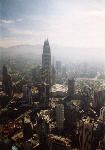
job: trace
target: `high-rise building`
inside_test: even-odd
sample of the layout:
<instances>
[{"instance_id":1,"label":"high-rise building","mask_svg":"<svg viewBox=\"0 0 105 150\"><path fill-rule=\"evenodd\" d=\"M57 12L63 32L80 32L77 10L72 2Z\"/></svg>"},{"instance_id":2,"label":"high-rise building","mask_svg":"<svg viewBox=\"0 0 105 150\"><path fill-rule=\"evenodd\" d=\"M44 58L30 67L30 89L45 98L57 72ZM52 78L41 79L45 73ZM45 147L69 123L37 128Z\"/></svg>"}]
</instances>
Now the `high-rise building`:
<instances>
[{"instance_id":1,"label":"high-rise building","mask_svg":"<svg viewBox=\"0 0 105 150\"><path fill-rule=\"evenodd\" d=\"M30 86L23 86L23 100L24 100L30 104L34 103L32 101L32 87Z\"/></svg>"},{"instance_id":2,"label":"high-rise building","mask_svg":"<svg viewBox=\"0 0 105 150\"><path fill-rule=\"evenodd\" d=\"M45 40L43 48L42 61L42 78L43 82L48 83L46 84L51 84L51 54L50 47L48 39L46 40Z\"/></svg>"},{"instance_id":3,"label":"high-rise building","mask_svg":"<svg viewBox=\"0 0 105 150\"><path fill-rule=\"evenodd\" d=\"M37 127L36 125L38 135L39 137L39 142L40 148L38 149L43 150L44 150L47 149L45 150L49 149L48 146L48 139L49 129L49 125L46 121L46 120L41 117L40 115L37 120Z\"/></svg>"},{"instance_id":4,"label":"high-rise building","mask_svg":"<svg viewBox=\"0 0 105 150\"><path fill-rule=\"evenodd\" d=\"M103 106L100 110L100 115L99 119L103 121L105 121L105 106Z\"/></svg>"},{"instance_id":5,"label":"high-rise building","mask_svg":"<svg viewBox=\"0 0 105 150\"><path fill-rule=\"evenodd\" d=\"M58 104L56 107L56 123L58 130L63 130L64 126L64 105L62 104Z\"/></svg>"},{"instance_id":6,"label":"high-rise building","mask_svg":"<svg viewBox=\"0 0 105 150\"><path fill-rule=\"evenodd\" d=\"M49 84L45 84L47 83L43 84L38 84L37 86L39 93L39 101L41 105L42 103L45 107L48 106L49 106L49 95L50 91L49 93L50 89Z\"/></svg>"},{"instance_id":7,"label":"high-rise building","mask_svg":"<svg viewBox=\"0 0 105 150\"><path fill-rule=\"evenodd\" d=\"M87 119L83 121L84 120L80 121L79 136L80 150L90 150L92 145L93 137L93 126L94 124L90 122L89 118L87 118Z\"/></svg>"},{"instance_id":8,"label":"high-rise building","mask_svg":"<svg viewBox=\"0 0 105 150\"><path fill-rule=\"evenodd\" d=\"M94 102L96 107L100 108L104 105L105 101L105 90L98 90L100 91L95 91L94 94Z\"/></svg>"},{"instance_id":9,"label":"high-rise building","mask_svg":"<svg viewBox=\"0 0 105 150\"><path fill-rule=\"evenodd\" d=\"M52 80L52 84L53 86L56 82L56 73L54 65L52 67L52 77L51 75Z\"/></svg>"},{"instance_id":10,"label":"high-rise building","mask_svg":"<svg viewBox=\"0 0 105 150\"><path fill-rule=\"evenodd\" d=\"M53 61L51 73L51 83L53 86L56 82L56 72L54 64L54 55L53 57Z\"/></svg>"},{"instance_id":11,"label":"high-rise building","mask_svg":"<svg viewBox=\"0 0 105 150\"><path fill-rule=\"evenodd\" d=\"M68 95L72 97L74 94L74 88L75 82L74 78L72 78L68 80Z\"/></svg>"},{"instance_id":12,"label":"high-rise building","mask_svg":"<svg viewBox=\"0 0 105 150\"><path fill-rule=\"evenodd\" d=\"M61 61L56 61L56 70L57 72L61 72Z\"/></svg>"},{"instance_id":13,"label":"high-rise building","mask_svg":"<svg viewBox=\"0 0 105 150\"><path fill-rule=\"evenodd\" d=\"M9 73L8 72L7 67L5 66L3 66L2 77L3 78L2 81L3 89L6 94L11 97L13 96L13 88L12 79Z\"/></svg>"},{"instance_id":14,"label":"high-rise building","mask_svg":"<svg viewBox=\"0 0 105 150\"><path fill-rule=\"evenodd\" d=\"M41 82L41 76L42 70L41 66L38 65L38 66L32 69L32 80L35 85L36 85Z\"/></svg>"}]
</instances>

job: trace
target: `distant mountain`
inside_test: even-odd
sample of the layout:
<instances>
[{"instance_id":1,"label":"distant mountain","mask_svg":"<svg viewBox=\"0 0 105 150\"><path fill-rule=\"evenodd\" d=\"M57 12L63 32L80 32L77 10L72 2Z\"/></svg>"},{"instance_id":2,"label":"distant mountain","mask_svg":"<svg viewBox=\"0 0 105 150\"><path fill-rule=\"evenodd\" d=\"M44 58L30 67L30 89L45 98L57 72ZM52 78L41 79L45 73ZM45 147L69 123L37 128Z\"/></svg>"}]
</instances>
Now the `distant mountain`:
<instances>
[{"instance_id":1,"label":"distant mountain","mask_svg":"<svg viewBox=\"0 0 105 150\"><path fill-rule=\"evenodd\" d=\"M7 53L9 56L13 56L20 55L33 53L34 54L41 54L42 52L42 46L40 45L16 45L18 46L7 47L9 48L4 48L0 47L0 51L4 52L3 51L5 52L3 53Z\"/></svg>"},{"instance_id":2,"label":"distant mountain","mask_svg":"<svg viewBox=\"0 0 105 150\"><path fill-rule=\"evenodd\" d=\"M42 47L41 45L16 45L18 46L7 47L9 48L4 48L0 47L0 54L1 58L0 56L1 60L4 56L4 58L7 57L14 58L18 58L19 61L19 57L21 61L22 59L27 60L33 60L33 62L38 62L40 63L41 61Z\"/></svg>"},{"instance_id":3,"label":"distant mountain","mask_svg":"<svg viewBox=\"0 0 105 150\"><path fill-rule=\"evenodd\" d=\"M105 53L105 49L103 48L78 48L70 47L66 47L55 45L50 45L51 49L51 53L55 58L55 60L61 60L66 62L77 61L93 61L93 59L96 61L104 61L105 57L104 59ZM24 57L32 59L40 59L41 61L41 58L43 50L43 45L16 45L18 46L14 46L7 48L0 47L0 56L4 56L19 57Z\"/></svg>"}]
</instances>

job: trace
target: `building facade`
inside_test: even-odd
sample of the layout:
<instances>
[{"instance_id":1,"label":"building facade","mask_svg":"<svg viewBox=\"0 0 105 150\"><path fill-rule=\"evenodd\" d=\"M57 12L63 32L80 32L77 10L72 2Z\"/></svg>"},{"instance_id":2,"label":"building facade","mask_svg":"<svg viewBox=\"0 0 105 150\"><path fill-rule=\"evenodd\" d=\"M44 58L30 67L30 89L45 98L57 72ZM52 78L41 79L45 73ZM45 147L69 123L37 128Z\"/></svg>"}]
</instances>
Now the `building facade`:
<instances>
[{"instance_id":1,"label":"building facade","mask_svg":"<svg viewBox=\"0 0 105 150\"><path fill-rule=\"evenodd\" d=\"M45 84L38 84L37 86L39 93L39 101L40 105L42 105L46 107L50 106L49 105L49 100L50 88L49 84L43 83Z\"/></svg>"},{"instance_id":2,"label":"building facade","mask_svg":"<svg viewBox=\"0 0 105 150\"><path fill-rule=\"evenodd\" d=\"M104 105L105 101L105 90L101 90L99 91L95 91L94 94L94 102L96 107L100 108Z\"/></svg>"},{"instance_id":3,"label":"building facade","mask_svg":"<svg viewBox=\"0 0 105 150\"><path fill-rule=\"evenodd\" d=\"M74 90L75 82L74 78L72 78L68 80L68 96L69 96L73 97L74 95Z\"/></svg>"},{"instance_id":4,"label":"building facade","mask_svg":"<svg viewBox=\"0 0 105 150\"><path fill-rule=\"evenodd\" d=\"M48 83L46 84L51 84L51 54L49 42L47 39L44 43L43 49L42 60L42 78L43 82Z\"/></svg>"},{"instance_id":5,"label":"building facade","mask_svg":"<svg viewBox=\"0 0 105 150\"><path fill-rule=\"evenodd\" d=\"M58 104L56 107L56 125L58 129L59 130L63 130L64 126L64 105L62 104Z\"/></svg>"},{"instance_id":6,"label":"building facade","mask_svg":"<svg viewBox=\"0 0 105 150\"><path fill-rule=\"evenodd\" d=\"M14 96L13 95L13 88L12 79L9 73L8 72L7 67L5 66L3 66L2 77L2 81L3 91L10 97Z\"/></svg>"},{"instance_id":7,"label":"building facade","mask_svg":"<svg viewBox=\"0 0 105 150\"><path fill-rule=\"evenodd\" d=\"M30 86L23 86L23 90L22 88L23 94L23 100L25 100L28 104L32 104L33 103L32 98L32 87Z\"/></svg>"},{"instance_id":8,"label":"building facade","mask_svg":"<svg viewBox=\"0 0 105 150\"><path fill-rule=\"evenodd\" d=\"M105 122L105 106L103 106L100 110L100 115L99 119Z\"/></svg>"},{"instance_id":9,"label":"building facade","mask_svg":"<svg viewBox=\"0 0 105 150\"><path fill-rule=\"evenodd\" d=\"M57 73L60 72L61 72L61 61L56 61L56 69Z\"/></svg>"},{"instance_id":10,"label":"building facade","mask_svg":"<svg viewBox=\"0 0 105 150\"><path fill-rule=\"evenodd\" d=\"M79 134L79 138L80 150L91 150L93 137L93 126L94 124L89 122L91 121L87 119L86 120L82 120L80 123Z\"/></svg>"}]
</instances>

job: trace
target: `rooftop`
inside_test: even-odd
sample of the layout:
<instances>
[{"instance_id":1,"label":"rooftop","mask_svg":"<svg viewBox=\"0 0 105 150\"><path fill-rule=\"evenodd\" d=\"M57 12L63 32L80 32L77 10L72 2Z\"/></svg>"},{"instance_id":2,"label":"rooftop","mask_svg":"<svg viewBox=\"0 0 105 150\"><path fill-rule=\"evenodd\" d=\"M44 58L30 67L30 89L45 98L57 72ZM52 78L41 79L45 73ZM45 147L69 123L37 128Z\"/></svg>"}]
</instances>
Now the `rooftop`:
<instances>
[{"instance_id":1,"label":"rooftop","mask_svg":"<svg viewBox=\"0 0 105 150\"><path fill-rule=\"evenodd\" d=\"M67 86L60 84L56 84L52 86L51 92L67 92L68 89Z\"/></svg>"}]
</instances>

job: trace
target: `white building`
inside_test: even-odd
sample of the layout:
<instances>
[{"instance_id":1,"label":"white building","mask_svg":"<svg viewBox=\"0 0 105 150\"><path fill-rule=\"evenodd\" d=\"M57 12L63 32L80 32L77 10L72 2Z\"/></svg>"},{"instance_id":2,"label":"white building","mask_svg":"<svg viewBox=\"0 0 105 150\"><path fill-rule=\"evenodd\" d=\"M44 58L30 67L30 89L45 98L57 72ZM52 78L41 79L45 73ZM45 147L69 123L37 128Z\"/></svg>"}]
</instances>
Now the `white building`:
<instances>
[{"instance_id":1,"label":"white building","mask_svg":"<svg viewBox=\"0 0 105 150\"><path fill-rule=\"evenodd\" d=\"M51 93L53 97L61 96L62 97L66 95L67 93L67 87L64 85L60 84L57 84L53 85L51 89Z\"/></svg>"},{"instance_id":2,"label":"white building","mask_svg":"<svg viewBox=\"0 0 105 150\"><path fill-rule=\"evenodd\" d=\"M62 130L64 126L64 105L62 104L58 104L56 107L56 125L58 129L58 130Z\"/></svg>"}]
</instances>

